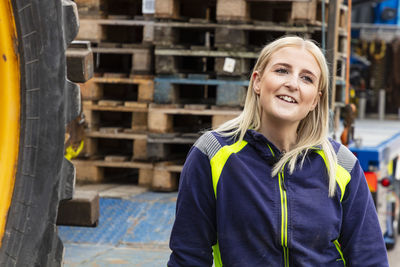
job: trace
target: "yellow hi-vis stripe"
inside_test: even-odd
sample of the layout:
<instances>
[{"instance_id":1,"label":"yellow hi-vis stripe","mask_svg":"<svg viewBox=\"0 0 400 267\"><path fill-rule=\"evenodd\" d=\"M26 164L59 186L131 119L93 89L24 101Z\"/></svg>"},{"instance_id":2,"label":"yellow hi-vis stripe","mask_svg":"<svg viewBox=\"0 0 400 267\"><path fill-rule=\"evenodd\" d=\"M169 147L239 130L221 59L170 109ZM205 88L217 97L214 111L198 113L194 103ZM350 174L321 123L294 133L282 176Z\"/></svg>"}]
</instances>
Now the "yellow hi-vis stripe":
<instances>
[{"instance_id":1,"label":"yellow hi-vis stripe","mask_svg":"<svg viewBox=\"0 0 400 267\"><path fill-rule=\"evenodd\" d=\"M284 175L283 171L279 173L279 177L278 177L281 200L281 244L283 248L284 256L284 261L285 267L289 267L289 252L287 238L288 233L287 232L288 223L287 225L288 218L287 199L286 189L285 191L283 184L284 182Z\"/></svg>"},{"instance_id":2,"label":"yellow hi-vis stripe","mask_svg":"<svg viewBox=\"0 0 400 267\"><path fill-rule=\"evenodd\" d=\"M343 262L344 266L346 266L346 262L344 258L343 253L342 253L340 245L337 239L332 242L335 244L336 248L338 251L341 257L341 259Z\"/></svg>"},{"instance_id":3,"label":"yellow hi-vis stripe","mask_svg":"<svg viewBox=\"0 0 400 267\"><path fill-rule=\"evenodd\" d=\"M336 166L336 181L340 187L341 193L340 201L342 201L343 197L344 196L347 184L350 182L351 176L349 172L340 165L338 163ZM315 152L319 154L323 159L328 170L329 172L329 166L328 164L324 153L323 150L316 150Z\"/></svg>"},{"instance_id":4,"label":"yellow hi-vis stripe","mask_svg":"<svg viewBox=\"0 0 400 267\"><path fill-rule=\"evenodd\" d=\"M210 161L211 169L212 173L213 189L214 187L215 198L217 195L217 188L218 182L224 166L226 162L232 153L237 153L247 145L247 141L242 140L241 142L239 141L231 145L222 147L214 156Z\"/></svg>"},{"instance_id":5,"label":"yellow hi-vis stripe","mask_svg":"<svg viewBox=\"0 0 400 267\"><path fill-rule=\"evenodd\" d=\"M214 266L217 267L221 267L223 266L222 263L219 247L218 241L217 244L212 247L213 251L214 259Z\"/></svg>"},{"instance_id":6,"label":"yellow hi-vis stripe","mask_svg":"<svg viewBox=\"0 0 400 267\"><path fill-rule=\"evenodd\" d=\"M239 141L231 145L222 147L214 156L210 161L212 176L213 187L214 191L215 197L217 197L217 188L218 182L224 166L226 162L232 153L237 153L243 149L247 145L247 141L242 140L241 142ZM213 246L214 263L215 267L222 267L222 261L218 241L217 244Z\"/></svg>"}]
</instances>

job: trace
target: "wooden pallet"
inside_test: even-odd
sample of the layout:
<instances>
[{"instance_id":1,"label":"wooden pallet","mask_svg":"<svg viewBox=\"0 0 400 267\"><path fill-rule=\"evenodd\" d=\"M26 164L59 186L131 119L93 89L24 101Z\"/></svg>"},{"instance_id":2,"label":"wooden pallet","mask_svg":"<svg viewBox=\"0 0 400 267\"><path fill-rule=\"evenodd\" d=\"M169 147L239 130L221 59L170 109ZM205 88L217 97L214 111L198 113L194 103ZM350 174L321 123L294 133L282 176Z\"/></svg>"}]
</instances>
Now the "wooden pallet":
<instances>
[{"instance_id":1,"label":"wooden pallet","mask_svg":"<svg viewBox=\"0 0 400 267\"><path fill-rule=\"evenodd\" d=\"M124 132L133 131L131 132L145 131L147 130L148 104L146 103L105 100L98 101L83 101L83 110L88 128L92 131L96 131L103 127L122 128Z\"/></svg>"},{"instance_id":2,"label":"wooden pallet","mask_svg":"<svg viewBox=\"0 0 400 267\"><path fill-rule=\"evenodd\" d=\"M158 191L176 191L178 187L178 179L183 166L182 161L169 161L157 163L156 164L150 163L128 161L118 162L113 162L98 160L73 160L73 163L76 169L76 173L77 181L83 183L97 183L109 181L114 181L119 178L121 178L116 176L127 176L129 180L139 185L149 187L153 190ZM113 174L117 175L113 177Z\"/></svg>"},{"instance_id":3,"label":"wooden pallet","mask_svg":"<svg viewBox=\"0 0 400 267\"><path fill-rule=\"evenodd\" d=\"M99 160L72 160L73 163L76 169L76 176L78 182L83 182L98 183L112 180L118 178L113 176L113 172L118 175L123 176L130 176L132 181L132 182L136 182L140 185L148 185L148 181L152 181L153 177L153 171L154 165L151 163L142 162L126 161L115 162L111 161Z\"/></svg>"},{"instance_id":4,"label":"wooden pallet","mask_svg":"<svg viewBox=\"0 0 400 267\"><path fill-rule=\"evenodd\" d=\"M214 105L238 107L243 106L248 84L248 80L209 79L207 75L191 75L190 78L164 77L158 77L155 79L154 96L154 102L158 104L199 104Z\"/></svg>"},{"instance_id":5,"label":"wooden pallet","mask_svg":"<svg viewBox=\"0 0 400 267\"><path fill-rule=\"evenodd\" d=\"M217 21L222 22L252 22L259 21L280 23L312 25L316 25L318 26L322 24L322 5L325 4L325 24L328 20L328 0L292 1L270 1L248 0L217 0L217 9L216 13ZM346 28L347 22L347 6L341 5L340 12L340 22L339 27Z\"/></svg>"},{"instance_id":6,"label":"wooden pallet","mask_svg":"<svg viewBox=\"0 0 400 267\"><path fill-rule=\"evenodd\" d=\"M196 49L155 49L155 70L156 74L169 74L188 73L199 74L222 75L238 77L248 77L250 70L258 56L258 52L237 51L233 50L217 51L199 47Z\"/></svg>"},{"instance_id":7,"label":"wooden pallet","mask_svg":"<svg viewBox=\"0 0 400 267\"><path fill-rule=\"evenodd\" d=\"M145 133L134 133L124 132L122 128L112 127L101 128L97 131L86 131L85 137L84 148L80 155L81 158L94 159L101 159L108 161L117 162L131 160L138 160L155 161L177 159L185 158L190 148L198 138L199 134L161 134L147 136Z\"/></svg>"},{"instance_id":8,"label":"wooden pallet","mask_svg":"<svg viewBox=\"0 0 400 267\"><path fill-rule=\"evenodd\" d=\"M94 42L101 42L105 41L118 43L139 44L152 44L154 35L154 21L150 20L134 20L112 19L80 19L80 27L76 39L81 40L88 40Z\"/></svg>"},{"instance_id":9,"label":"wooden pallet","mask_svg":"<svg viewBox=\"0 0 400 267\"><path fill-rule=\"evenodd\" d=\"M315 40L321 43L321 26L303 25L292 25L281 23L264 22L232 24L216 23L200 23L178 22L154 22L154 43L157 48L173 48L187 49L201 47L207 47L208 49L223 48L247 51L256 51L262 48L266 44L273 40L286 34L290 34L307 37ZM339 36L346 36L346 29L339 29Z\"/></svg>"},{"instance_id":10,"label":"wooden pallet","mask_svg":"<svg viewBox=\"0 0 400 267\"><path fill-rule=\"evenodd\" d=\"M156 1L155 10L155 18L161 19L180 20L187 20L194 19L206 21L231 22L257 22L257 21L294 24L317 25L321 25L322 21L322 4L325 3L325 18L327 23L328 11L328 0L293 1L289 0L285 1L271 1L249 0L227 0L205 1L196 1L195 5L192 1L180 0L164 0L162 1ZM340 12L340 27L346 28L346 23L347 7L342 5Z\"/></svg>"},{"instance_id":11,"label":"wooden pallet","mask_svg":"<svg viewBox=\"0 0 400 267\"><path fill-rule=\"evenodd\" d=\"M91 17L105 17L134 18L140 16L148 16L152 17L152 13L154 13L154 0L75 0L78 8L79 15L84 18Z\"/></svg>"},{"instance_id":12,"label":"wooden pallet","mask_svg":"<svg viewBox=\"0 0 400 267\"><path fill-rule=\"evenodd\" d=\"M198 110L185 108L178 105L166 105L150 104L148 118L148 130L153 133L197 133L205 129L213 128L228 120L233 118L239 115L241 111L238 109L223 109L216 107L212 107L212 109Z\"/></svg>"},{"instance_id":13,"label":"wooden pallet","mask_svg":"<svg viewBox=\"0 0 400 267\"><path fill-rule=\"evenodd\" d=\"M156 191L174 191L178 189L179 177L183 167L183 162L169 161L165 161L167 162L163 162L155 164L153 171L153 177L151 183L151 188Z\"/></svg>"},{"instance_id":14,"label":"wooden pallet","mask_svg":"<svg viewBox=\"0 0 400 267\"><path fill-rule=\"evenodd\" d=\"M143 133L136 133L124 132L124 129L115 127L105 127L100 129L97 131L93 131L87 130L85 134L85 144L84 149L81 153L82 157L91 158L102 158L106 161L115 161L138 160L148 160L149 156L147 152L147 135Z\"/></svg>"},{"instance_id":15,"label":"wooden pallet","mask_svg":"<svg viewBox=\"0 0 400 267\"><path fill-rule=\"evenodd\" d=\"M93 46L92 50L94 54L94 65L96 66L95 73L115 73L119 75L122 73L126 75L147 74L153 74L153 61L154 49L152 45L145 46L143 45L126 44L112 43L100 43Z\"/></svg>"},{"instance_id":16,"label":"wooden pallet","mask_svg":"<svg viewBox=\"0 0 400 267\"><path fill-rule=\"evenodd\" d=\"M184 159L189 151L191 147L200 136L200 133L188 134L184 134L175 133L171 134L148 134L147 141L147 152L150 158L151 159L157 161L164 160L171 160Z\"/></svg>"},{"instance_id":17,"label":"wooden pallet","mask_svg":"<svg viewBox=\"0 0 400 267\"><path fill-rule=\"evenodd\" d=\"M157 0L155 3L155 12L154 17L158 19L181 20L190 20L215 21L216 9L215 0Z\"/></svg>"},{"instance_id":18,"label":"wooden pallet","mask_svg":"<svg viewBox=\"0 0 400 267\"><path fill-rule=\"evenodd\" d=\"M132 75L130 78L117 76L113 74L104 73L101 77L98 76L91 79L87 82L81 85L82 100L118 100L125 101L148 102L152 102L154 93L154 77L146 75Z\"/></svg>"}]
</instances>

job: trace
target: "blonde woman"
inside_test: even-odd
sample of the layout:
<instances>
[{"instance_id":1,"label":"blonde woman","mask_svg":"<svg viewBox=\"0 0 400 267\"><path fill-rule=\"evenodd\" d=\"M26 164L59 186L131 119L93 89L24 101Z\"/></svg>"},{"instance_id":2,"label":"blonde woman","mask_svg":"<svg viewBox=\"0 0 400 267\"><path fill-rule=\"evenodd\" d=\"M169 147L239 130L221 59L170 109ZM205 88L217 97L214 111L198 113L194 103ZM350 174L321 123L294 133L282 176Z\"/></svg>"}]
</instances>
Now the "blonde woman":
<instances>
[{"instance_id":1,"label":"blonde woman","mask_svg":"<svg viewBox=\"0 0 400 267\"><path fill-rule=\"evenodd\" d=\"M328 86L329 74L326 61L320 49L311 41L296 37L284 37L269 44L261 52L252 74L243 112L238 117L203 135L192 148L188 156L181 175L175 221L171 236L170 245L172 252L168 266L211 266L213 262L217 266L388 266L386 250L373 202L362 170L357 160L347 148L328 138Z\"/></svg>"}]
</instances>

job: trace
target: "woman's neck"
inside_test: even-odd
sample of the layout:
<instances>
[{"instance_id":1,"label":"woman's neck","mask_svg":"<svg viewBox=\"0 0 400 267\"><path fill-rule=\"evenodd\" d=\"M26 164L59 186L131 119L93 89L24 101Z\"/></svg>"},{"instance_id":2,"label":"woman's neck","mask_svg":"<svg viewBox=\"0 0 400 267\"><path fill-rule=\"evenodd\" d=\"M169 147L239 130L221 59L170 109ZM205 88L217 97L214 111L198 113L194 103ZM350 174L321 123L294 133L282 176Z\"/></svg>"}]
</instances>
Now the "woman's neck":
<instances>
[{"instance_id":1,"label":"woman's neck","mask_svg":"<svg viewBox=\"0 0 400 267\"><path fill-rule=\"evenodd\" d=\"M271 142L282 152L287 152L291 150L296 143L297 139L297 128L298 124L286 124L281 122L276 124L266 123L262 123L261 127L259 131L261 133Z\"/></svg>"}]
</instances>

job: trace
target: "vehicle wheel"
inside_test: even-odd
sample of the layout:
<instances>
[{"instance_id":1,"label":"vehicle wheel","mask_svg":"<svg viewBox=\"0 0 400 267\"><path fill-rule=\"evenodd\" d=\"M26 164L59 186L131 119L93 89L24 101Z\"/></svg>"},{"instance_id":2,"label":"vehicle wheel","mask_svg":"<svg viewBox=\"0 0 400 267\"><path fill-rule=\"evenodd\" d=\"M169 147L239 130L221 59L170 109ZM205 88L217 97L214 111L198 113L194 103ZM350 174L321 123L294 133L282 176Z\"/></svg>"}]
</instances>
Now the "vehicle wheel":
<instances>
[{"instance_id":1,"label":"vehicle wheel","mask_svg":"<svg viewBox=\"0 0 400 267\"><path fill-rule=\"evenodd\" d=\"M66 123L79 114L80 104L79 87L66 80L65 49L77 34L78 22L76 5L70 0L0 0L0 79L2 88L0 90L0 267L15 266L61 266L64 247L57 234L56 219L59 200L72 198L75 175L75 170L72 164L64 158L64 136Z\"/></svg>"}]
</instances>

